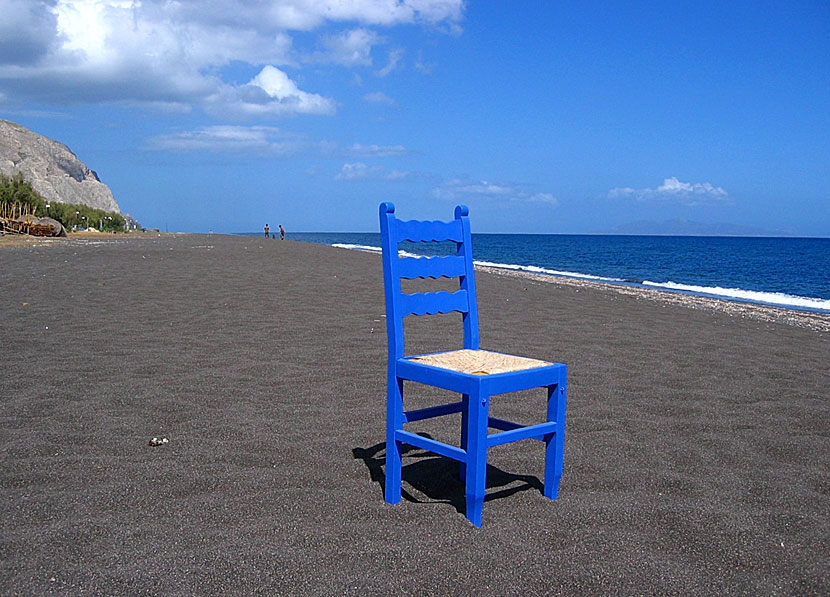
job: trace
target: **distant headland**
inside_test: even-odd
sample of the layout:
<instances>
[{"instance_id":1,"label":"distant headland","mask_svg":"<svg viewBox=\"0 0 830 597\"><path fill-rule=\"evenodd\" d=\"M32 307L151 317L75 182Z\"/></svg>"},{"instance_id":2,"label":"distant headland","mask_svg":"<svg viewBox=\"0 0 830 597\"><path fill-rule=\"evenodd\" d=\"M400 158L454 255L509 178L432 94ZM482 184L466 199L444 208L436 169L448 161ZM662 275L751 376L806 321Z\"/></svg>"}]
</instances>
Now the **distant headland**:
<instances>
[{"instance_id":1,"label":"distant headland","mask_svg":"<svg viewBox=\"0 0 830 597\"><path fill-rule=\"evenodd\" d=\"M692 221L682 218L663 221L651 221L641 220L623 224L597 232L599 234L622 235L651 235L674 236L739 236L762 237L788 237L797 236L796 231L789 229L783 229L772 230L728 223L707 223Z\"/></svg>"}]
</instances>

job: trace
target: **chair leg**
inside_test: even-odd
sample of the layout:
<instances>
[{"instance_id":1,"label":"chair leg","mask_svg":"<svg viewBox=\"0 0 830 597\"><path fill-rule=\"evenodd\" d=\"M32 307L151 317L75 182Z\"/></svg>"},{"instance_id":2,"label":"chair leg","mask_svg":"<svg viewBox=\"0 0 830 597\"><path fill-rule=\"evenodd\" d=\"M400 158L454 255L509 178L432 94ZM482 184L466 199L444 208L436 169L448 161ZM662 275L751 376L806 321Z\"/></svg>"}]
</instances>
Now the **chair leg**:
<instances>
[{"instance_id":1,"label":"chair leg","mask_svg":"<svg viewBox=\"0 0 830 597\"><path fill-rule=\"evenodd\" d=\"M395 504L401 501L402 448L402 443L395 441L395 434L398 429L402 429L403 415L403 381L390 372L388 384L387 411L386 459L385 482L385 499L387 503Z\"/></svg>"},{"instance_id":2,"label":"chair leg","mask_svg":"<svg viewBox=\"0 0 830 597\"><path fill-rule=\"evenodd\" d=\"M487 450L487 442L489 407L489 396L478 393L468 396L468 420L466 478L466 516L477 527L481 527L482 512L486 486Z\"/></svg>"},{"instance_id":3,"label":"chair leg","mask_svg":"<svg viewBox=\"0 0 830 597\"><path fill-rule=\"evenodd\" d=\"M469 395L465 394L462 394L462 402L463 404L461 413L462 417L461 422L461 427L460 448L465 451L467 450L468 440L467 441L468 433L468 428L469 416L468 412L469 404ZM461 460L459 464L460 474L460 478L463 482L466 478L466 462Z\"/></svg>"},{"instance_id":4,"label":"chair leg","mask_svg":"<svg viewBox=\"0 0 830 597\"><path fill-rule=\"evenodd\" d=\"M563 471L564 431L566 395L566 379L563 373L559 383L548 387L547 421L557 421L556 432L545 436L546 449L544 495L551 499L557 499L559 487Z\"/></svg>"}]
</instances>

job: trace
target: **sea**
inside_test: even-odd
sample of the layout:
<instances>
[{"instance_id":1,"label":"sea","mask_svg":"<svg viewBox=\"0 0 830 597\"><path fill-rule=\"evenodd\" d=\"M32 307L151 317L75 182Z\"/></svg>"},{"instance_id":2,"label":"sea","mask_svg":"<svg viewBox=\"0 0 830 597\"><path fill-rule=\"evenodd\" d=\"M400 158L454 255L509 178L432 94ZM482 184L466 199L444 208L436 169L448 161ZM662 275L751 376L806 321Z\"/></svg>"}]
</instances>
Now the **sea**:
<instances>
[{"instance_id":1,"label":"sea","mask_svg":"<svg viewBox=\"0 0 830 597\"><path fill-rule=\"evenodd\" d=\"M634 286L813 312L830 313L830 238L654 236L503 234L473 234L473 253L476 264L506 269ZM306 233L288 234L290 240L324 244L349 249L380 252L380 235L376 233ZM412 254L426 256L447 252L446 248L428 249L432 244L401 243L400 249Z\"/></svg>"}]
</instances>

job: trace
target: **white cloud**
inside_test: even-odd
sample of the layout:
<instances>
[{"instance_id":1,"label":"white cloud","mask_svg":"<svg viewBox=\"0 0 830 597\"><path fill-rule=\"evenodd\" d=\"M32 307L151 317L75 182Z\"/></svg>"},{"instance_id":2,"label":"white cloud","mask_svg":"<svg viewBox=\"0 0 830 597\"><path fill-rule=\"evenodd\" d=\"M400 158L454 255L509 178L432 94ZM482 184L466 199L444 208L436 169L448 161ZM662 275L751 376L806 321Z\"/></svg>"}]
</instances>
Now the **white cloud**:
<instances>
[{"instance_id":1,"label":"white cloud","mask_svg":"<svg viewBox=\"0 0 830 597\"><path fill-rule=\"evenodd\" d=\"M438 187L434 188L432 192L433 196L437 198L451 200L475 198L486 199L500 199L506 201L545 203L551 205L557 205L558 201L551 193L533 193L519 185L504 183L496 183L488 181L472 181L460 179L452 179L445 182Z\"/></svg>"},{"instance_id":2,"label":"white cloud","mask_svg":"<svg viewBox=\"0 0 830 597\"><path fill-rule=\"evenodd\" d=\"M359 65L368 66L372 65L371 48L384 40L379 35L367 29L361 28L348 31L335 35L326 37L323 41L326 51L315 53L311 60L317 62L329 62L346 66L354 66Z\"/></svg>"},{"instance_id":3,"label":"white cloud","mask_svg":"<svg viewBox=\"0 0 830 597\"><path fill-rule=\"evenodd\" d=\"M723 188L715 186L708 182L698 183L681 182L676 176L664 179L663 184L654 189L650 188L636 189L627 187L611 189L608 193L609 198L630 197L640 201L674 201L688 205L725 201L729 201L729 195Z\"/></svg>"},{"instance_id":4,"label":"white cloud","mask_svg":"<svg viewBox=\"0 0 830 597\"><path fill-rule=\"evenodd\" d=\"M258 154L292 155L311 146L302 136L281 131L279 128L266 126L210 126L196 130L157 136L146 140L145 149L178 152L200 152Z\"/></svg>"},{"instance_id":5,"label":"white cloud","mask_svg":"<svg viewBox=\"0 0 830 597\"><path fill-rule=\"evenodd\" d=\"M537 193L532 195L527 199L530 201L543 203L547 203L553 205L557 205L558 201L552 194L548 193Z\"/></svg>"},{"instance_id":6,"label":"white cloud","mask_svg":"<svg viewBox=\"0 0 830 597\"><path fill-rule=\"evenodd\" d=\"M404 155L410 152L404 146L398 145L391 146L369 145L364 145L355 143L343 152L354 157L387 157Z\"/></svg>"},{"instance_id":7,"label":"white cloud","mask_svg":"<svg viewBox=\"0 0 830 597\"><path fill-rule=\"evenodd\" d=\"M0 65L8 64L25 67L34 64L49 52L57 40L55 35L56 29L56 16L45 2L39 2L16 0L0 0L0 57Z\"/></svg>"},{"instance_id":8,"label":"white cloud","mask_svg":"<svg viewBox=\"0 0 830 597\"><path fill-rule=\"evenodd\" d=\"M342 166L341 170L336 177L337 180L354 180L367 178L378 175L383 169L379 166L370 166L361 162L356 162L354 163L347 163Z\"/></svg>"},{"instance_id":9,"label":"white cloud","mask_svg":"<svg viewBox=\"0 0 830 597\"><path fill-rule=\"evenodd\" d=\"M375 92L369 93L363 96L366 101L373 103L386 104L393 105L397 105L396 101L382 92Z\"/></svg>"},{"instance_id":10,"label":"white cloud","mask_svg":"<svg viewBox=\"0 0 830 597\"><path fill-rule=\"evenodd\" d=\"M397 66L400 60L403 55L403 50L399 49L394 49L389 51L388 60L388 64L383 68L377 71L376 74L381 77L385 77L391 73Z\"/></svg>"},{"instance_id":11,"label":"white cloud","mask_svg":"<svg viewBox=\"0 0 830 597\"><path fill-rule=\"evenodd\" d=\"M274 117L302 114L329 115L336 113L336 104L332 99L300 90L294 82L283 71L268 64L246 85L234 86L223 84L218 85L214 93L204 98L202 104L207 112L219 118Z\"/></svg>"},{"instance_id":12,"label":"white cloud","mask_svg":"<svg viewBox=\"0 0 830 597\"><path fill-rule=\"evenodd\" d=\"M434 68L434 64L429 64L424 62L423 55L422 51L419 50L418 56L414 64L414 69L423 74L427 75L431 74Z\"/></svg>"},{"instance_id":13,"label":"white cloud","mask_svg":"<svg viewBox=\"0 0 830 597\"><path fill-rule=\"evenodd\" d=\"M386 174L386 180L401 180L410 178L416 175L412 172L393 169Z\"/></svg>"},{"instance_id":14,"label":"white cloud","mask_svg":"<svg viewBox=\"0 0 830 597\"><path fill-rule=\"evenodd\" d=\"M421 23L433 25L444 24L454 30L458 28L463 15L464 4L463 0L286 0L269 3L273 5L269 11L273 23L287 29L311 30L326 21L343 22L355 21L370 25L379 25L388 26L405 23ZM233 4L245 4L244 0L236 0ZM221 0L212 0L222 6Z\"/></svg>"},{"instance_id":15,"label":"white cloud","mask_svg":"<svg viewBox=\"0 0 830 597\"><path fill-rule=\"evenodd\" d=\"M215 125L187 131L182 131L150 137L144 142L143 149L153 151L230 153L241 154L262 154L284 156L304 152L328 158L343 156L350 158L379 158L405 155L411 152L401 145L384 146L375 144L366 145L357 143L345 148L333 141L309 139L306 135L270 126ZM410 176L409 172L397 170L388 171L380 166L367 166L360 161L345 165L339 177L345 179L371 175L396 180Z\"/></svg>"},{"instance_id":16,"label":"white cloud","mask_svg":"<svg viewBox=\"0 0 830 597\"><path fill-rule=\"evenodd\" d=\"M390 181L399 181L417 176L413 172L395 169L388 170L382 166L376 165L371 165L361 162L345 163L335 178L337 180L343 180L378 179Z\"/></svg>"},{"instance_id":17,"label":"white cloud","mask_svg":"<svg viewBox=\"0 0 830 597\"><path fill-rule=\"evenodd\" d=\"M710 183L684 183L679 181L675 176L664 180L664 184L656 189L657 193L708 195L715 197L724 197L728 195L721 187L715 187Z\"/></svg>"},{"instance_id":18,"label":"white cloud","mask_svg":"<svg viewBox=\"0 0 830 597\"><path fill-rule=\"evenodd\" d=\"M282 115L298 113L331 114L335 105L317 90L299 90L292 81L268 81L267 67L284 74L285 66L299 66L303 53L293 47L292 31L311 31L324 25L361 25L341 33L330 33L320 41L327 61L348 66L371 65L371 47L382 39L366 27L416 23L454 29L463 18L463 0L259 0L141 0L0 0L0 88L7 102L33 101L57 105L91 102L119 102L172 105L207 106L222 114L225 101L232 113ZM238 62L263 71L254 85L238 85L222 79L223 69ZM293 93L280 96L269 92L282 91L294 85ZM272 99L256 97L256 85Z\"/></svg>"},{"instance_id":19,"label":"white cloud","mask_svg":"<svg viewBox=\"0 0 830 597\"><path fill-rule=\"evenodd\" d=\"M263 68L258 75L251 80L247 87L239 88L239 101L233 105L246 113L254 115L269 114L302 113L307 114L333 114L335 110L335 104L333 100L300 90L287 74L274 66L268 65Z\"/></svg>"}]
</instances>

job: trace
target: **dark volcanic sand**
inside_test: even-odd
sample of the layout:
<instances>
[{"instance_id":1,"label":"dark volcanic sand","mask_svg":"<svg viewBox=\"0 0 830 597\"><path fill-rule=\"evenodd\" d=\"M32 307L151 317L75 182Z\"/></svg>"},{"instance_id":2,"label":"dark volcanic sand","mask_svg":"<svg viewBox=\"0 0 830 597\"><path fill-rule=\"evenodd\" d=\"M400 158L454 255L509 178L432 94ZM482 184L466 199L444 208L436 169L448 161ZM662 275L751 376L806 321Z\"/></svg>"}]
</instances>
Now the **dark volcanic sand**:
<instances>
[{"instance_id":1,"label":"dark volcanic sand","mask_svg":"<svg viewBox=\"0 0 830 597\"><path fill-rule=\"evenodd\" d=\"M542 496L543 448L529 440L491 449L482 529L473 528L464 516L464 493L455 462L414 449L404 457L404 501L393 507L383 501L386 340L380 256L308 244L216 235L175 235L144 238L123 237L0 246L0 364L0 594L441 594L520 595L563 594L827 594L830 590L828 467L830 333L813 329L573 285L480 272L478 282L483 348L568 363L569 379L565 469L558 502ZM411 352L457 347L458 318L441 317L409 326ZM493 415L528 423L542 420L542 390L493 399ZM458 419L451 417L412 426L444 441L457 438ZM408 386L407 409L450 398L437 391ZM168 437L168 445L149 447L152 437Z\"/></svg>"}]
</instances>

